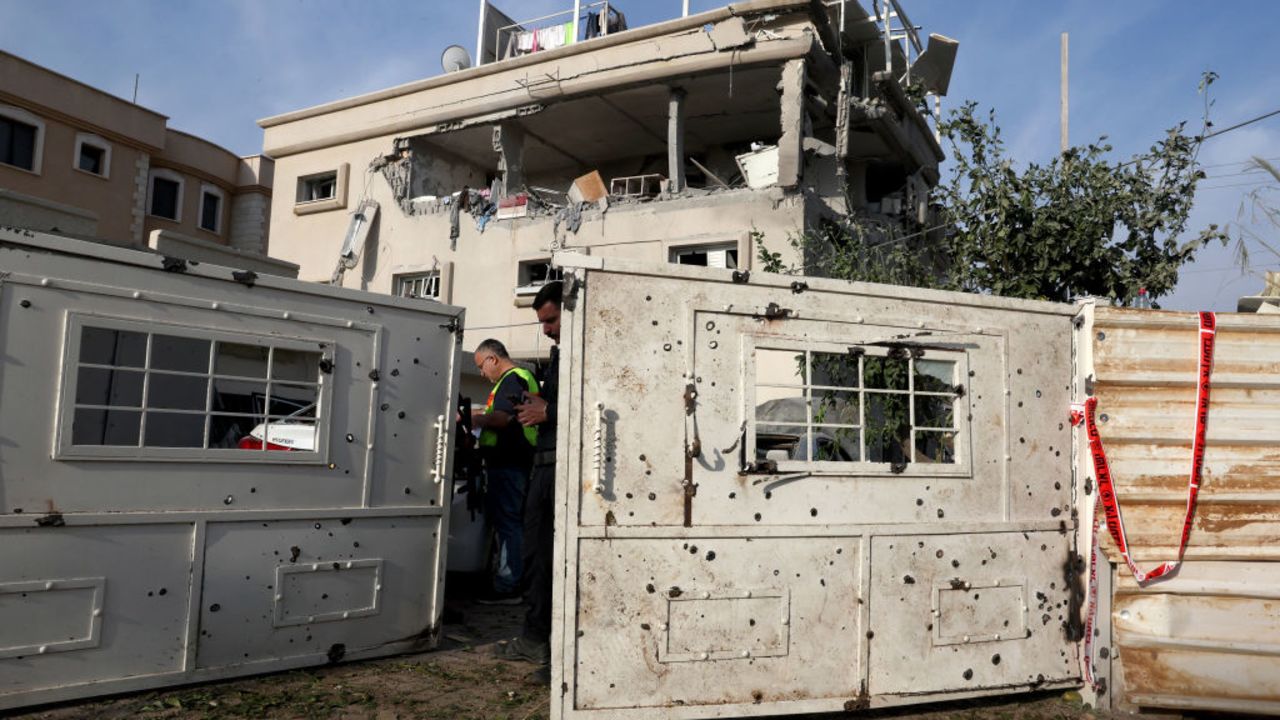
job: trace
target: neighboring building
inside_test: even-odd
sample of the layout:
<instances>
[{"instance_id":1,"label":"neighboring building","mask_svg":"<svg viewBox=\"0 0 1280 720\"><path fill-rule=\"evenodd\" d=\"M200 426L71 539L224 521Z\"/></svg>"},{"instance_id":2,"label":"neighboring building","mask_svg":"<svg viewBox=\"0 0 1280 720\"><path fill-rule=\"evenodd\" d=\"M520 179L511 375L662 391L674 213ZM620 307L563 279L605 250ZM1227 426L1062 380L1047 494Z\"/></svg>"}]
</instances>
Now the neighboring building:
<instances>
[{"instance_id":1,"label":"neighboring building","mask_svg":"<svg viewBox=\"0 0 1280 720\"><path fill-rule=\"evenodd\" d=\"M1265 275L1264 287L1258 295L1241 297L1238 302L1238 312L1280 313L1280 271L1267 271Z\"/></svg>"},{"instance_id":2,"label":"neighboring building","mask_svg":"<svg viewBox=\"0 0 1280 720\"><path fill-rule=\"evenodd\" d=\"M273 168L272 159L261 155L242 158L210 142L167 127L167 117L0 50L0 224L50 232L200 260L249 267L277 274L296 274L296 266L266 258Z\"/></svg>"},{"instance_id":3,"label":"neighboring building","mask_svg":"<svg viewBox=\"0 0 1280 720\"><path fill-rule=\"evenodd\" d=\"M441 300L467 307L466 349L488 336L500 338L518 357L537 358L548 350L528 307L537 288L555 275L547 264L552 249L568 248L595 254L751 269L754 230L789 261L797 260L787 237L855 216L882 227L918 231L932 226L929 199L943 155L928 120L927 99L912 100L904 86L945 93L956 43L934 35L924 56L915 30L902 14L872 18L858 3L758 0L661 23L586 39L593 10L572 11L531 24L511 23L486 4L477 55L488 64L262 120L265 153L274 157L286 197L271 208L272 251L301 267L300 277L328 283L344 250L353 266L339 281L347 286ZM368 240L344 246L358 211ZM459 192L466 188L483 192L459 214ZM906 82L909 67L923 83Z\"/></svg>"}]
</instances>

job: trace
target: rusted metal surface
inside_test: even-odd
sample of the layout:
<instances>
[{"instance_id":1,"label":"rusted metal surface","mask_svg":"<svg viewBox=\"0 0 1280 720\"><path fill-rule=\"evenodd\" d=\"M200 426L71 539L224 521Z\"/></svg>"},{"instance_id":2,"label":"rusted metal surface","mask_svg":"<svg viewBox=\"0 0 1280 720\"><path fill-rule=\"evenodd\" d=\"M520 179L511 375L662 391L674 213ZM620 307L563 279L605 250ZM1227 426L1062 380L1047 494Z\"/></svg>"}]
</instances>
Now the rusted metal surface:
<instances>
[{"instance_id":1,"label":"rusted metal surface","mask_svg":"<svg viewBox=\"0 0 1280 720\"><path fill-rule=\"evenodd\" d=\"M1185 563L1176 576L1140 588L1126 570L1108 537L1102 543L1116 578L1111 611L1101 619L1112 623L1112 659L1112 686L1121 705L1266 713L1280 712L1280 564L1280 422L1280 319L1266 315L1219 314L1203 478ZM1097 308L1088 332L1092 358L1084 373L1093 373L1102 433L1133 554L1144 567L1174 557L1185 511L1195 403L1198 325L1194 314Z\"/></svg>"},{"instance_id":2,"label":"rusted metal surface","mask_svg":"<svg viewBox=\"0 0 1280 720\"><path fill-rule=\"evenodd\" d=\"M562 255L570 276L586 281L578 306L564 314L562 372L566 376L558 473L557 557L566 578L556 594L553 664L554 718L681 718L773 715L875 707L1078 684L1073 609L1081 597L1073 543L1071 431L1062 412L1071 398L1074 307L809 279L799 293L791 278L753 273L745 282L724 271ZM846 439L878 417L870 404L840 411L846 425L814 434L811 449L778 450L777 437L806 429L765 433L762 406L822 394L818 387L833 384L871 404L872 380L813 382L807 396L763 378L795 378L797 351L812 375L816 354L849 369L894 363L916 368L906 392L929 393L913 412L923 417L940 403L955 415L914 426L946 425L958 437L943 454L893 458L888 444L873 451ZM595 491L593 433L599 406L610 418L611 443Z\"/></svg>"}]
</instances>

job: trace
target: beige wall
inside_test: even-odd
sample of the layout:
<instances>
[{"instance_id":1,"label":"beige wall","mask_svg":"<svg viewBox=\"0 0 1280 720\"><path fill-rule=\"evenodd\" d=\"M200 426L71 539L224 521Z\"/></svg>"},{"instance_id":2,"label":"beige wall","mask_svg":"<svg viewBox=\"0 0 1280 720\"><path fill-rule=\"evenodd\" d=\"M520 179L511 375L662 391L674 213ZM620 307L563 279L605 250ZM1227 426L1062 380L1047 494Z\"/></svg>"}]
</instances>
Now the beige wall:
<instances>
[{"instance_id":1,"label":"beige wall","mask_svg":"<svg viewBox=\"0 0 1280 720\"><path fill-rule=\"evenodd\" d=\"M134 180L138 161L146 155L140 149L112 141L109 178L104 178L79 170L75 153L77 133L83 130L34 112L44 123L44 138L39 175L11 166L0 164L0 186L11 191L71 206L98 216L96 235L121 242L131 241L131 210L134 194Z\"/></svg>"}]
</instances>

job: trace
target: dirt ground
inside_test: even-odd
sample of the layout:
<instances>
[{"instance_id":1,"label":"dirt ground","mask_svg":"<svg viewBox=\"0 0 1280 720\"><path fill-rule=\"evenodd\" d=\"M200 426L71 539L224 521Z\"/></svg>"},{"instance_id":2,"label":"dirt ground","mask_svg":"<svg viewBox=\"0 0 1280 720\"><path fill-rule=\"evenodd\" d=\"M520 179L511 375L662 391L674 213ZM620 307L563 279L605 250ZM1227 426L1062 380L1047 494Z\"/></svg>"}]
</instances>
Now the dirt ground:
<instances>
[{"instance_id":1,"label":"dirt ground","mask_svg":"<svg viewBox=\"0 0 1280 720\"><path fill-rule=\"evenodd\" d=\"M452 598L440 646L435 652L343 664L188 687L123 695L103 700L47 706L7 716L17 720L66 720L86 718L159 720L173 718L208 720L259 719L407 720L413 718L448 720L546 720L549 716L548 688L531 680L533 665L498 660L490 655L491 646L518 633L521 607L476 605ZM1094 720L1107 714L1090 712L1072 693L1052 692L923 707L816 716L809 720L833 720L844 717L925 720L995 718L1002 720Z\"/></svg>"}]
</instances>

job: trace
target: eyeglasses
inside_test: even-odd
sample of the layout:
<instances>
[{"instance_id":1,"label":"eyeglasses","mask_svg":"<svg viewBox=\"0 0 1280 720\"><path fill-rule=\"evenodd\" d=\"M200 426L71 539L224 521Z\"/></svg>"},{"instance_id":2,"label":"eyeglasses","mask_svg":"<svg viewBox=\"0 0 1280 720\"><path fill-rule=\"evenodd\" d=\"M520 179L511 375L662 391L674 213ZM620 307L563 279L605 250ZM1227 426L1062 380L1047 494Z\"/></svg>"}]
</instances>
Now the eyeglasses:
<instances>
[{"instance_id":1,"label":"eyeglasses","mask_svg":"<svg viewBox=\"0 0 1280 720\"><path fill-rule=\"evenodd\" d=\"M496 356L492 355L487 355L475 363L477 370L482 370L486 362L493 359L496 363Z\"/></svg>"}]
</instances>

